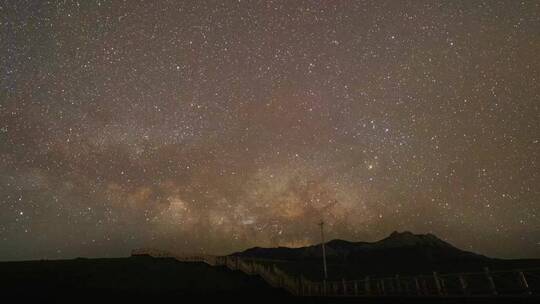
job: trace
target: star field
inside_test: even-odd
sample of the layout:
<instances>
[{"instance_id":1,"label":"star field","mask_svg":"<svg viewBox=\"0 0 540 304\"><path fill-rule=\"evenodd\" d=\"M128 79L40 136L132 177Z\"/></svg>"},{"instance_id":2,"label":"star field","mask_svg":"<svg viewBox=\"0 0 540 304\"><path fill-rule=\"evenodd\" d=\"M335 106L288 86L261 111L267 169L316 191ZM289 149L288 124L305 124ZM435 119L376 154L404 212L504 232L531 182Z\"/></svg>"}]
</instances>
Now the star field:
<instances>
[{"instance_id":1,"label":"star field","mask_svg":"<svg viewBox=\"0 0 540 304\"><path fill-rule=\"evenodd\" d=\"M319 242L318 221L325 219L328 238L373 241L399 229L434 234L464 249L498 257L540 257L540 1L21 1L0 2L0 255L1 260L125 255L135 247L154 247L184 252L228 253L253 246L301 246Z\"/></svg>"}]
</instances>

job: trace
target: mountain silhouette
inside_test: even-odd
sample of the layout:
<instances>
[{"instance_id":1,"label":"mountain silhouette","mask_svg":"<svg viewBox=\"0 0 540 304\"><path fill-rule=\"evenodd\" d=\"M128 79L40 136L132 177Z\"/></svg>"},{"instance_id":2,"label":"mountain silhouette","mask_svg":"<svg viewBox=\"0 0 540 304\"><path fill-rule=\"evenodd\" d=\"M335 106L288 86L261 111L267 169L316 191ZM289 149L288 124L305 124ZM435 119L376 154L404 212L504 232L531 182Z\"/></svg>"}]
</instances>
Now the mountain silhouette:
<instances>
[{"instance_id":1,"label":"mountain silhouette","mask_svg":"<svg viewBox=\"0 0 540 304\"><path fill-rule=\"evenodd\" d=\"M382 254L387 255L389 254L399 256L401 260L405 257L416 259L438 261L448 259L467 259L484 260L488 257L459 249L432 234L414 234L408 231L402 232L395 231L384 239L374 242L352 242L344 240L335 239L325 243L327 259L332 260L341 260L345 259L349 262L358 261L375 257ZM236 256L267 259L286 260L302 260L314 258L318 258L322 257L321 243L307 247L295 248L280 247L276 248L268 248L254 247L241 252L232 254Z\"/></svg>"},{"instance_id":2,"label":"mountain silhouette","mask_svg":"<svg viewBox=\"0 0 540 304\"><path fill-rule=\"evenodd\" d=\"M508 260L492 258L479 254L460 249L432 234L415 234L409 231L401 232L395 231L385 238L374 242L354 242L337 239L332 240L325 243L326 253L330 276L337 279L344 278L356 278L366 275L414 274L429 273L436 271L448 272L467 271L482 271L484 266L496 269L508 269L518 267L540 267L540 260ZM321 262L322 256L321 243L311 246L296 248L279 247L275 248L268 248L254 247L231 255L247 258L280 261L280 266L294 273L301 273L314 279L321 279Z\"/></svg>"}]
</instances>

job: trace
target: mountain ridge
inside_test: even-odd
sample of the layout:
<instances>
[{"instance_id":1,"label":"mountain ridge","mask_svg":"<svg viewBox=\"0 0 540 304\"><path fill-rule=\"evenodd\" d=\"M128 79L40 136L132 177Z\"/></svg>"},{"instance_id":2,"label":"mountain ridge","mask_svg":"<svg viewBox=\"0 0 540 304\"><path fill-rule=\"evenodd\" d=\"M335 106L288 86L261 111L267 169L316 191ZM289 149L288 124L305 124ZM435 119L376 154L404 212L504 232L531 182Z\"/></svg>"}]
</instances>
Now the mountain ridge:
<instances>
[{"instance_id":1,"label":"mountain ridge","mask_svg":"<svg viewBox=\"0 0 540 304\"><path fill-rule=\"evenodd\" d=\"M328 260L334 259L347 258L349 262L360 259L364 260L378 253L383 253L386 255L392 252L401 252L405 255L409 255L411 250L420 256L429 260L464 258L473 259L490 259L486 256L460 249L430 233L426 234L415 234L409 231L398 232L394 231L388 236L380 240L372 242L358 241L357 242L338 239L333 239L325 243L326 253ZM280 247L271 248L257 247L250 248L240 252L236 252L230 255L255 258L265 258L285 260L293 260L319 258L322 257L321 243L298 248Z\"/></svg>"},{"instance_id":2,"label":"mountain ridge","mask_svg":"<svg viewBox=\"0 0 540 304\"><path fill-rule=\"evenodd\" d=\"M435 271L442 273L469 272L483 272L485 267L495 270L519 269L540 267L540 259L498 259L460 249L432 234L415 234L409 231L400 232L395 231L386 237L375 242L353 241L335 239L325 242L328 272L328 277L335 280L361 278L366 275L382 276L399 274L406 275L431 274ZM230 255L250 259L256 259L269 263L275 264L289 273L301 275L314 280L322 280L322 250L321 243L297 248L280 247L272 248L253 247Z\"/></svg>"}]
</instances>

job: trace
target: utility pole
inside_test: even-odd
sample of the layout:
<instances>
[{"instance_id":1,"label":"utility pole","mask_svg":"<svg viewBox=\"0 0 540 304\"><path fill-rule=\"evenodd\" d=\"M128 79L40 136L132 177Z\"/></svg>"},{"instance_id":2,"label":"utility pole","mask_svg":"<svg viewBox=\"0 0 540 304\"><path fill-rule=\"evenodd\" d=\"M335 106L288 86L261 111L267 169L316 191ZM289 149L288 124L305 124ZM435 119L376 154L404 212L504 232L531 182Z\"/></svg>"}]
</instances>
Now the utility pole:
<instances>
[{"instance_id":1,"label":"utility pole","mask_svg":"<svg viewBox=\"0 0 540 304\"><path fill-rule=\"evenodd\" d=\"M322 221L318 224L321 228L321 243L322 249L323 263L324 277L324 281L328 280L327 279L327 270L326 255L325 248L324 229L324 221Z\"/></svg>"}]
</instances>

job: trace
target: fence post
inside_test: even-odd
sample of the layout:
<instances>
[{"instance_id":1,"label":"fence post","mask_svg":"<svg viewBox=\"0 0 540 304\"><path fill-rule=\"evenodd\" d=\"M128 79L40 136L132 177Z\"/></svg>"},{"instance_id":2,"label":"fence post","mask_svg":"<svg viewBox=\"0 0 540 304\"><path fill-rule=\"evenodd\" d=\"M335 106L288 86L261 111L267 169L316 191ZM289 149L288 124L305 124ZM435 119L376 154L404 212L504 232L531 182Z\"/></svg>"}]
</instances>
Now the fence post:
<instances>
[{"instance_id":1,"label":"fence post","mask_svg":"<svg viewBox=\"0 0 540 304\"><path fill-rule=\"evenodd\" d=\"M527 295L531 295L532 293L529 287L529 285L525 276L523 272L524 271L519 271L518 274L520 281L521 285L523 289Z\"/></svg>"},{"instance_id":2,"label":"fence post","mask_svg":"<svg viewBox=\"0 0 540 304\"><path fill-rule=\"evenodd\" d=\"M344 278L342 279L343 295L346 295L347 293L347 291L346 282Z\"/></svg>"},{"instance_id":3,"label":"fence post","mask_svg":"<svg viewBox=\"0 0 540 304\"><path fill-rule=\"evenodd\" d=\"M401 294L402 290L401 285L400 278L399 274L396 274L395 279L396 279L396 283L397 293L400 294Z\"/></svg>"},{"instance_id":4,"label":"fence post","mask_svg":"<svg viewBox=\"0 0 540 304\"><path fill-rule=\"evenodd\" d=\"M354 294L357 295L358 295L358 283L355 279L354 284Z\"/></svg>"},{"instance_id":5,"label":"fence post","mask_svg":"<svg viewBox=\"0 0 540 304\"><path fill-rule=\"evenodd\" d=\"M414 277L414 279L417 295L421 295L422 294L419 282L417 277Z\"/></svg>"},{"instance_id":6,"label":"fence post","mask_svg":"<svg viewBox=\"0 0 540 304\"><path fill-rule=\"evenodd\" d=\"M429 287L428 289L426 278L423 278L422 281L422 287L423 293L424 295L428 295L430 294Z\"/></svg>"},{"instance_id":7,"label":"fence post","mask_svg":"<svg viewBox=\"0 0 540 304\"><path fill-rule=\"evenodd\" d=\"M409 295L410 293L409 291L410 287L409 285L410 283L408 279L405 279L404 284L404 294Z\"/></svg>"},{"instance_id":8,"label":"fence post","mask_svg":"<svg viewBox=\"0 0 540 304\"><path fill-rule=\"evenodd\" d=\"M439 278L441 285L441 289L442 295L447 295L446 282L445 278L441 277L439 277Z\"/></svg>"},{"instance_id":9,"label":"fence post","mask_svg":"<svg viewBox=\"0 0 540 304\"><path fill-rule=\"evenodd\" d=\"M383 295L385 295L385 285L384 278L383 278L379 281L381 285L382 296Z\"/></svg>"},{"instance_id":10,"label":"fence post","mask_svg":"<svg viewBox=\"0 0 540 304\"><path fill-rule=\"evenodd\" d=\"M438 294L438 295L442 295L442 290L438 274L436 273L438 272L433 272L433 276L436 287Z\"/></svg>"},{"instance_id":11,"label":"fence post","mask_svg":"<svg viewBox=\"0 0 540 304\"><path fill-rule=\"evenodd\" d=\"M492 276L491 275L488 267L484 267L485 274L491 289L493 295L498 295L494 281Z\"/></svg>"},{"instance_id":12,"label":"fence post","mask_svg":"<svg viewBox=\"0 0 540 304\"><path fill-rule=\"evenodd\" d=\"M464 277L462 276L464 275L459 275L459 278L461 289L464 295L467 295L468 293L467 287L467 283Z\"/></svg>"},{"instance_id":13,"label":"fence post","mask_svg":"<svg viewBox=\"0 0 540 304\"><path fill-rule=\"evenodd\" d=\"M391 276L388 281L389 292L390 294L394 294L395 293L395 289L393 279Z\"/></svg>"},{"instance_id":14,"label":"fence post","mask_svg":"<svg viewBox=\"0 0 540 304\"><path fill-rule=\"evenodd\" d=\"M370 277L368 276L365 277L365 282L364 286L366 295L370 295L371 293L370 286L371 288L370 283Z\"/></svg>"}]
</instances>

